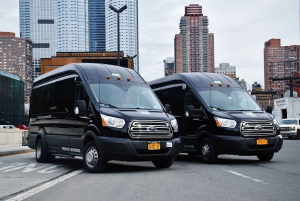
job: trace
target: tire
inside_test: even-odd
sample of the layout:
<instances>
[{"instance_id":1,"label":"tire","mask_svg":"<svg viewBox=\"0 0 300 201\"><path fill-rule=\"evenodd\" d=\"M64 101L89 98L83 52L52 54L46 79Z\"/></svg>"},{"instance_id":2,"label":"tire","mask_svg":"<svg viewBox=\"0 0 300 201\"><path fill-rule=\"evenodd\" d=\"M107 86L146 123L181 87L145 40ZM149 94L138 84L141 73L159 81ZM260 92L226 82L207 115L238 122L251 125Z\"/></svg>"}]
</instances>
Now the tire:
<instances>
[{"instance_id":1,"label":"tire","mask_svg":"<svg viewBox=\"0 0 300 201\"><path fill-rule=\"evenodd\" d=\"M104 172L107 162L100 158L99 151L94 141L92 141L87 143L84 149L83 160L83 161L85 168L88 172L95 173L100 172Z\"/></svg>"},{"instance_id":2,"label":"tire","mask_svg":"<svg viewBox=\"0 0 300 201\"><path fill-rule=\"evenodd\" d=\"M175 160L176 159L169 159L165 160L155 160L151 162L158 168L167 168L171 167Z\"/></svg>"},{"instance_id":3,"label":"tire","mask_svg":"<svg viewBox=\"0 0 300 201\"><path fill-rule=\"evenodd\" d=\"M48 158L48 154L46 150L44 149L43 144L41 139L39 139L36 144L36 159L37 161L42 163L47 162Z\"/></svg>"},{"instance_id":4,"label":"tire","mask_svg":"<svg viewBox=\"0 0 300 201\"><path fill-rule=\"evenodd\" d=\"M274 152L270 152L272 153L262 154L258 154L257 156L259 160L264 161L269 161L273 158L274 154Z\"/></svg>"},{"instance_id":5,"label":"tire","mask_svg":"<svg viewBox=\"0 0 300 201\"><path fill-rule=\"evenodd\" d=\"M299 140L300 136L300 134L299 130L297 130L297 134L295 138L295 139Z\"/></svg>"},{"instance_id":6,"label":"tire","mask_svg":"<svg viewBox=\"0 0 300 201\"><path fill-rule=\"evenodd\" d=\"M209 164L213 164L216 163L217 159L217 155L214 147L212 141L208 138L204 138L201 142L201 147L200 145L201 151L202 161L205 163Z\"/></svg>"}]
</instances>

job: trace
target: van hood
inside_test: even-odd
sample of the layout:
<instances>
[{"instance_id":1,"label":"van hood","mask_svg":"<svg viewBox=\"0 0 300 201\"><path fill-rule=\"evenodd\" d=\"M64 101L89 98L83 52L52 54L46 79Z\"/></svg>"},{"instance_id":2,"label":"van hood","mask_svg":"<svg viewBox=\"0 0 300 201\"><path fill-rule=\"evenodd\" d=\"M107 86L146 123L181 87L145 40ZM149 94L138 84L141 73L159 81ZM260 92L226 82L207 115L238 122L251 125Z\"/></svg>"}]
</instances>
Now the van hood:
<instances>
[{"instance_id":1,"label":"van hood","mask_svg":"<svg viewBox=\"0 0 300 201\"><path fill-rule=\"evenodd\" d=\"M268 120L273 121L273 120L272 116L264 111L212 111L213 115L217 117L229 119L232 119L238 122L256 120Z\"/></svg>"},{"instance_id":2,"label":"van hood","mask_svg":"<svg viewBox=\"0 0 300 201\"><path fill-rule=\"evenodd\" d=\"M120 109L104 108L100 108L100 110L101 114L108 115L110 116L124 119L126 121L139 120L137 119L144 120L162 120L169 121L169 120L174 118L173 116L166 113L160 110L154 110L134 109Z\"/></svg>"}]
</instances>

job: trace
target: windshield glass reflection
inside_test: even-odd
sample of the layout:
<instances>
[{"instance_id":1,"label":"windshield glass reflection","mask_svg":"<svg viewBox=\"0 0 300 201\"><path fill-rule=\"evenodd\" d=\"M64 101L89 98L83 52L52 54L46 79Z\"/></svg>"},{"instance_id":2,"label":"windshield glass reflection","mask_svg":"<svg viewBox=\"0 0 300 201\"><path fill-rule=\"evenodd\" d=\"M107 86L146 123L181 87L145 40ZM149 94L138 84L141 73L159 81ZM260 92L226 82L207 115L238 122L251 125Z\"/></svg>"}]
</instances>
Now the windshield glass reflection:
<instances>
[{"instance_id":1,"label":"windshield glass reflection","mask_svg":"<svg viewBox=\"0 0 300 201\"><path fill-rule=\"evenodd\" d=\"M97 83L89 84L97 100L102 107L120 108L133 109L141 109L158 110L162 110L162 107L150 88L146 85L129 82L111 81L104 83Z\"/></svg>"},{"instance_id":2,"label":"windshield glass reflection","mask_svg":"<svg viewBox=\"0 0 300 201\"><path fill-rule=\"evenodd\" d=\"M213 87L215 88L207 89L208 88L203 89L199 89L198 91L200 95L204 100L207 105L214 110L239 111L259 111L263 110L261 108L253 98L250 94L249 94L243 89L235 88Z\"/></svg>"}]
</instances>

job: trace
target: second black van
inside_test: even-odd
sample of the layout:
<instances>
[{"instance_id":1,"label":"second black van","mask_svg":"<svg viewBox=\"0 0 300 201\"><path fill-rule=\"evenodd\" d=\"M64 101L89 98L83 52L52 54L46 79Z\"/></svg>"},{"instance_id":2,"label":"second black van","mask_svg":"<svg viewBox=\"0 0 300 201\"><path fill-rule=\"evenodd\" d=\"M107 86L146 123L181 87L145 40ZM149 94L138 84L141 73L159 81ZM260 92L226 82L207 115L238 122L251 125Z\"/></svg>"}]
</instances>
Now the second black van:
<instances>
[{"instance_id":1,"label":"second black van","mask_svg":"<svg viewBox=\"0 0 300 201\"><path fill-rule=\"evenodd\" d=\"M191 155L201 155L204 162L209 163L215 163L218 155L222 154L245 155L256 155L260 160L267 161L271 160L275 152L277 152L281 149L283 141L278 127L274 121L275 117L263 110L246 90L234 80L230 77L212 73L184 73L169 76L152 81L148 83L162 102L172 115L176 117L179 128L179 134L182 140L182 151Z\"/></svg>"},{"instance_id":2,"label":"second black van","mask_svg":"<svg viewBox=\"0 0 300 201\"><path fill-rule=\"evenodd\" d=\"M167 168L171 166L179 153L182 142L178 136L178 128L176 120L173 115L167 114L164 108L151 89L139 74L133 70L122 67L102 64L80 63L74 63L56 69L38 77L34 81L30 100L29 125L27 144L31 149L36 149L36 159L39 163L53 160L57 156L82 156L85 167L89 172L100 172L104 170L107 162L111 160L132 161L152 161L157 168Z\"/></svg>"}]
</instances>

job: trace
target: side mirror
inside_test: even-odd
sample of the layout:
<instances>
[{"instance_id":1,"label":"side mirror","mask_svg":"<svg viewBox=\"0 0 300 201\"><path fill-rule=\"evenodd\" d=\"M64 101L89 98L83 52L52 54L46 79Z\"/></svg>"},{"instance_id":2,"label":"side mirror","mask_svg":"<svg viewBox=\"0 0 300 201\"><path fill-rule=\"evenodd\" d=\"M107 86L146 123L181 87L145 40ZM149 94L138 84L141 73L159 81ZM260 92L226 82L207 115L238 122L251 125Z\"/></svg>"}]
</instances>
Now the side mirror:
<instances>
[{"instance_id":1,"label":"side mirror","mask_svg":"<svg viewBox=\"0 0 300 201\"><path fill-rule=\"evenodd\" d=\"M78 100L76 104L76 107L74 109L74 113L77 114L81 113L86 111L86 102L83 100Z\"/></svg>"},{"instance_id":2,"label":"side mirror","mask_svg":"<svg viewBox=\"0 0 300 201\"><path fill-rule=\"evenodd\" d=\"M194 106L192 105L188 105L186 108L185 116L188 117L192 116L191 115L194 110Z\"/></svg>"},{"instance_id":3,"label":"side mirror","mask_svg":"<svg viewBox=\"0 0 300 201\"><path fill-rule=\"evenodd\" d=\"M171 114L171 106L169 104L165 104L165 108L167 113L170 114Z\"/></svg>"}]
</instances>

